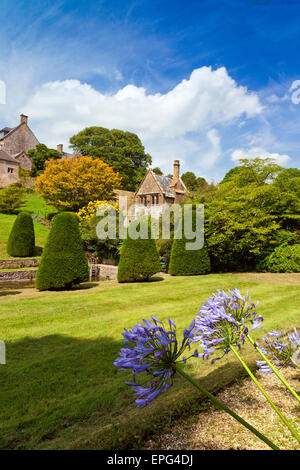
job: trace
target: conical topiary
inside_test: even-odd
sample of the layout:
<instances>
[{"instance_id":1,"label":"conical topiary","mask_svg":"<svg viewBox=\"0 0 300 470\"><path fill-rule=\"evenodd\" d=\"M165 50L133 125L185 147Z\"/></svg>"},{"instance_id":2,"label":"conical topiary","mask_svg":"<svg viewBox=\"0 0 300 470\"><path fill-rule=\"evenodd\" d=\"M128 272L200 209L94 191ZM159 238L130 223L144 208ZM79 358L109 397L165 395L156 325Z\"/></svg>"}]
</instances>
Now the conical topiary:
<instances>
[{"instance_id":1,"label":"conical topiary","mask_svg":"<svg viewBox=\"0 0 300 470\"><path fill-rule=\"evenodd\" d=\"M195 240L187 240L183 233L180 239L175 238L173 241L170 260L169 269L169 273L172 275L195 275L206 274L211 271L211 266L209 254L207 248L205 244L201 249L193 250L186 250L186 243L193 243ZM193 211L193 232L195 229L195 211ZM184 225L182 219L182 227Z\"/></svg>"},{"instance_id":2,"label":"conical topiary","mask_svg":"<svg viewBox=\"0 0 300 470\"><path fill-rule=\"evenodd\" d=\"M32 218L30 214L25 212L20 212L17 217L14 223L9 236L7 244L7 252L10 256L19 257L29 257L34 255L35 251L35 238L33 222Z\"/></svg>"},{"instance_id":3,"label":"conical topiary","mask_svg":"<svg viewBox=\"0 0 300 470\"><path fill-rule=\"evenodd\" d=\"M36 286L39 290L49 290L68 289L74 284L78 284L89 279L88 261L83 246L80 234L77 216L71 213L63 212L54 217L52 225L42 256L37 275Z\"/></svg>"},{"instance_id":4,"label":"conical topiary","mask_svg":"<svg viewBox=\"0 0 300 470\"><path fill-rule=\"evenodd\" d=\"M147 239L138 238L137 240L130 238L129 234L123 242L120 252L120 259L118 267L118 282L132 282L148 280L153 275L161 270L160 259L155 240L150 238L150 232ZM133 224L138 223L135 220Z\"/></svg>"}]
</instances>

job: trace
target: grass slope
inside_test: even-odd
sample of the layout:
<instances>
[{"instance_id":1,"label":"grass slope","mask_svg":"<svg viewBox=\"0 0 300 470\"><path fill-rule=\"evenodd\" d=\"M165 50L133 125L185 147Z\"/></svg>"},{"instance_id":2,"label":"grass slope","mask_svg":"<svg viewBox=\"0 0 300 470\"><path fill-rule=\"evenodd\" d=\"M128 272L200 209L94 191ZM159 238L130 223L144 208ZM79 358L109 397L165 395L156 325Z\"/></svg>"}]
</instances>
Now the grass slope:
<instances>
[{"instance_id":1,"label":"grass slope","mask_svg":"<svg viewBox=\"0 0 300 470\"><path fill-rule=\"evenodd\" d=\"M0 448L42 449L51 448L125 448L129 446L139 447L146 436L168 426L175 418L200 406L197 391L177 377L173 388L146 409L136 409L131 391L124 383L131 377L129 373L117 371L112 364L121 346L121 333L124 328L133 326L136 322L153 314L165 321L169 316L175 320L180 331L187 326L209 294L219 288L239 287L243 291L249 290L254 300L260 300L260 310L265 319L264 326L255 336L273 328L299 326L299 293L300 275L237 274L185 277L166 277L163 281L133 284L120 284L107 281L86 289L81 289L65 292L39 292L34 289L0 292L0 337L7 343L7 365L0 367ZM231 355L212 366L198 359L186 366L186 370L212 390L218 390L244 373ZM246 348L243 352L254 368L255 353Z\"/></svg>"}]
</instances>

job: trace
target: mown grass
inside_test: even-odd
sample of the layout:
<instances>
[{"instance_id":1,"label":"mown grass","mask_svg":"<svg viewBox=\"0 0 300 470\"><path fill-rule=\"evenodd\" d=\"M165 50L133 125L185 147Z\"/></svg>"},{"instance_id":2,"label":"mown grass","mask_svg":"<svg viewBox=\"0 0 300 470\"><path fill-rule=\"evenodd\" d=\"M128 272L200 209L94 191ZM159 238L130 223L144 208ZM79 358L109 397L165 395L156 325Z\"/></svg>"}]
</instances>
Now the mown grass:
<instances>
[{"instance_id":1,"label":"mown grass","mask_svg":"<svg viewBox=\"0 0 300 470\"><path fill-rule=\"evenodd\" d=\"M11 229L16 218L16 215L11 215L0 213L0 259L12 259L12 257L7 254L6 247L7 242ZM26 196L24 205L22 208L22 210L37 214L41 217L45 217L47 213L53 212L56 210L46 205L45 201L36 193L30 193ZM44 225L34 220L34 225L36 241L36 256L39 256L41 252L41 248L43 248L45 244L49 231L49 229Z\"/></svg>"},{"instance_id":2,"label":"mown grass","mask_svg":"<svg viewBox=\"0 0 300 470\"><path fill-rule=\"evenodd\" d=\"M57 212L57 210L51 206L47 204L45 200L35 192L29 192L26 197L25 203L23 209L23 210L37 215L43 218L45 218L48 214Z\"/></svg>"},{"instance_id":3,"label":"mown grass","mask_svg":"<svg viewBox=\"0 0 300 470\"><path fill-rule=\"evenodd\" d=\"M0 447L25 449L68 448L118 448L141 447L144 438L168 426L175 419L185 413L190 413L202 406L196 391L179 377L175 379L174 387L146 409L136 409L131 391L124 383L131 377L129 373L115 370L113 363L121 346L121 334L124 327L131 327L138 321L153 314L165 321L169 316L174 319L180 331L188 324L211 292L219 288L239 287L243 291L249 290L253 298L261 300L260 310L265 319L264 329L256 333L256 337L273 328L299 326L299 294L300 276L278 275L226 274L190 277L165 277L164 281L122 285L109 281L87 285L80 289L66 292L37 292L34 288L0 292L0 336L7 344L7 365L0 367ZM212 390L218 390L242 375L242 370L233 357L229 356L212 366L198 359L186 366L186 370ZM253 368L255 364L253 351L245 347L244 354Z\"/></svg>"}]
</instances>

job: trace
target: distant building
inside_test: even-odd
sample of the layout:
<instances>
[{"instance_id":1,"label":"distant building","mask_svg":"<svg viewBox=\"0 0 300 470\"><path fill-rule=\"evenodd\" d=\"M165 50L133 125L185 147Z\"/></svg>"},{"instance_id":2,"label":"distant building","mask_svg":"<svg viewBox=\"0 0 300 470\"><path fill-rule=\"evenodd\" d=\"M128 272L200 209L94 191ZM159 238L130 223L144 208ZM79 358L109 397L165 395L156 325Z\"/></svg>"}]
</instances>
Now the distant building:
<instances>
[{"instance_id":1,"label":"distant building","mask_svg":"<svg viewBox=\"0 0 300 470\"><path fill-rule=\"evenodd\" d=\"M0 150L3 150L16 160L20 167L26 170L31 170L32 164L30 157L28 155L28 151L35 148L39 144L38 140L28 125L28 117L22 114L21 113L20 120L20 124L13 128L5 127L0 130Z\"/></svg>"},{"instance_id":2,"label":"distant building","mask_svg":"<svg viewBox=\"0 0 300 470\"><path fill-rule=\"evenodd\" d=\"M135 194L135 208L136 206L135 214L136 214L143 209L145 213L154 217L159 217L166 204L170 206L175 203L181 203L189 193L186 187L180 177L180 164L179 160L174 160L174 166L173 177L155 174L152 169L148 170L138 189Z\"/></svg>"},{"instance_id":3,"label":"distant building","mask_svg":"<svg viewBox=\"0 0 300 470\"><path fill-rule=\"evenodd\" d=\"M0 187L5 187L11 184L18 182L19 178L18 174L19 170L19 164L16 159L12 157L5 151L0 149Z\"/></svg>"}]
</instances>

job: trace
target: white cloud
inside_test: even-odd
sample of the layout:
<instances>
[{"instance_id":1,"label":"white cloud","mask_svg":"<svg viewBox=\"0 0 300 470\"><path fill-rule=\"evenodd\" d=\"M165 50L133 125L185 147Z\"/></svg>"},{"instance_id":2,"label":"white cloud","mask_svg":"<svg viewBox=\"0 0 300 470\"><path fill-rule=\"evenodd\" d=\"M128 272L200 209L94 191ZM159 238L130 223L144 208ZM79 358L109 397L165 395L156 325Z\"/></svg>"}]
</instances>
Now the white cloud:
<instances>
[{"instance_id":1,"label":"white cloud","mask_svg":"<svg viewBox=\"0 0 300 470\"><path fill-rule=\"evenodd\" d=\"M22 109L34 122L34 128L40 140L50 146L54 146L58 143L68 144L69 137L86 127L93 125L132 131L137 133L154 159L155 164L161 163L163 167L166 157L170 165L170 159L178 157L186 160L196 156L199 150L203 149L202 139L211 146L203 154L197 155L199 159L210 166L220 157L220 138L215 127L230 124L242 118L244 120L258 115L263 110L256 93L249 93L245 87L239 86L228 74L224 67L214 70L209 67L202 67L193 71L189 79L183 80L167 93L148 94L145 88L128 85L112 95L104 94L77 80L57 81L46 83L39 88Z\"/></svg>"},{"instance_id":2,"label":"white cloud","mask_svg":"<svg viewBox=\"0 0 300 470\"><path fill-rule=\"evenodd\" d=\"M246 150L244 149L239 149L235 150L232 154L232 160L234 161L238 161L239 159L246 158L250 159L257 158L271 158L275 160L277 164L281 165L285 165L290 159L290 155L275 153L271 153L267 151L261 147L253 147Z\"/></svg>"}]
</instances>

